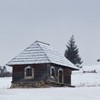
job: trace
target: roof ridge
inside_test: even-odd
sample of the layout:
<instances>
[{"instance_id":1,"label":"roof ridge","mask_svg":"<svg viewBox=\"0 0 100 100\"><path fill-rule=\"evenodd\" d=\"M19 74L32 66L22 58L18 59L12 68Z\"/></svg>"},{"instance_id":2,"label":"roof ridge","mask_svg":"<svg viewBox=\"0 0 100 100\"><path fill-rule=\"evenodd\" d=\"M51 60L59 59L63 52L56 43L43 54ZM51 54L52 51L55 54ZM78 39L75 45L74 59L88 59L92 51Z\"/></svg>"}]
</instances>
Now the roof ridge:
<instances>
[{"instance_id":1,"label":"roof ridge","mask_svg":"<svg viewBox=\"0 0 100 100\"><path fill-rule=\"evenodd\" d=\"M38 42L43 44L50 45L50 44L43 42L36 40L35 43Z\"/></svg>"},{"instance_id":2,"label":"roof ridge","mask_svg":"<svg viewBox=\"0 0 100 100\"><path fill-rule=\"evenodd\" d=\"M51 62L51 61L47 55L44 50L39 43L40 48L43 50L43 51L46 57L48 58L49 62Z\"/></svg>"}]
</instances>

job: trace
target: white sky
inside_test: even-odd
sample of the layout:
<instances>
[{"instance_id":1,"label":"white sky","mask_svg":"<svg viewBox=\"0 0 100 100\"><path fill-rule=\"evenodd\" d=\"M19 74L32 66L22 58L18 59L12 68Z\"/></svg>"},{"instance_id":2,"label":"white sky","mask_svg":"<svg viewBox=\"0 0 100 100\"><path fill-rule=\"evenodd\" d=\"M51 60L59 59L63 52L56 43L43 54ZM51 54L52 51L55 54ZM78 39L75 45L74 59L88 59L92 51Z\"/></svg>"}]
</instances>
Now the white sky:
<instances>
[{"instance_id":1,"label":"white sky","mask_svg":"<svg viewBox=\"0 0 100 100\"><path fill-rule=\"evenodd\" d=\"M79 49L79 53L82 58L84 62L83 65L92 65L97 64L97 60L100 56L100 44L99 46L100 40L100 0L0 0L0 48L1 46L0 53L0 64L3 65L5 64L14 57L22 51L36 40L38 40L49 43L57 49L63 52L65 51L66 47L66 45L73 33L75 36L76 43Z\"/></svg>"}]
</instances>

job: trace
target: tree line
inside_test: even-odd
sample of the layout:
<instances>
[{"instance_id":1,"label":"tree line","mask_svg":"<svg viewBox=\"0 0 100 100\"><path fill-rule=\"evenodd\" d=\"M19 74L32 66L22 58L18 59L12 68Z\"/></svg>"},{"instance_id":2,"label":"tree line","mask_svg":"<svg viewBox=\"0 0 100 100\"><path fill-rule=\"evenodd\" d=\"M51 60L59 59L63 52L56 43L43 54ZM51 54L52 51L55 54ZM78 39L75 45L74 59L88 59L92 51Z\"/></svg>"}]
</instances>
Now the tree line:
<instances>
[{"instance_id":1,"label":"tree line","mask_svg":"<svg viewBox=\"0 0 100 100\"><path fill-rule=\"evenodd\" d=\"M0 77L8 77L12 76L12 73L8 71L7 70L5 66L1 67L3 66L0 66Z\"/></svg>"}]
</instances>

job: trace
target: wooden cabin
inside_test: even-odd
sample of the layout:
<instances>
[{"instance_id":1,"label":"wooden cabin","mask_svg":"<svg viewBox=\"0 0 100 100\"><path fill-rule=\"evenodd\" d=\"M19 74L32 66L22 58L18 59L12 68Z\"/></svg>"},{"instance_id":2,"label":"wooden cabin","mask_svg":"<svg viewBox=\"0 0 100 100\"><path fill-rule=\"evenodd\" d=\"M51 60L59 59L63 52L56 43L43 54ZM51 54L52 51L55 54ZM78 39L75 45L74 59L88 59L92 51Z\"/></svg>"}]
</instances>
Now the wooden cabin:
<instances>
[{"instance_id":1,"label":"wooden cabin","mask_svg":"<svg viewBox=\"0 0 100 100\"><path fill-rule=\"evenodd\" d=\"M13 70L12 79L12 85L11 87L44 87L49 87L51 86L56 87L67 86L71 86L71 75L72 71L77 70L78 70L78 68L68 60L64 57L64 55L59 53L58 51L51 47L51 45L49 44L38 41L36 41L32 44L17 56L11 60L11 61L6 64L10 66L11 66Z\"/></svg>"}]
</instances>

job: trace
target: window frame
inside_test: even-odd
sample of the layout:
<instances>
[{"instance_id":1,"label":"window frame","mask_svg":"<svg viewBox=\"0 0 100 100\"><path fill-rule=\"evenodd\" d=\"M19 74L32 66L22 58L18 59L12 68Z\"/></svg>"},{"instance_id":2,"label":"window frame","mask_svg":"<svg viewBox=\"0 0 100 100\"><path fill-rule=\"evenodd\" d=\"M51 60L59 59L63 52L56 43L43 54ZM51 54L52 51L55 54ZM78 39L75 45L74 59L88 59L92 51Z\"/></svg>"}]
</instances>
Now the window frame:
<instances>
[{"instance_id":1,"label":"window frame","mask_svg":"<svg viewBox=\"0 0 100 100\"><path fill-rule=\"evenodd\" d=\"M58 82L63 83L64 83L64 75L63 70L64 69L60 68L58 70ZM59 72L62 71L62 82L60 82L59 77Z\"/></svg>"},{"instance_id":2,"label":"window frame","mask_svg":"<svg viewBox=\"0 0 100 100\"><path fill-rule=\"evenodd\" d=\"M30 79L34 78L34 68L30 67L32 66L27 66L24 70L24 79ZM31 69L32 73L31 72L32 75L31 76L27 76L27 69Z\"/></svg>"},{"instance_id":3,"label":"window frame","mask_svg":"<svg viewBox=\"0 0 100 100\"><path fill-rule=\"evenodd\" d=\"M52 66L50 68L50 74L51 78L54 78L56 74L55 72L55 68L56 67ZM52 69L53 71L54 69L54 75L51 73L53 73Z\"/></svg>"}]
</instances>

